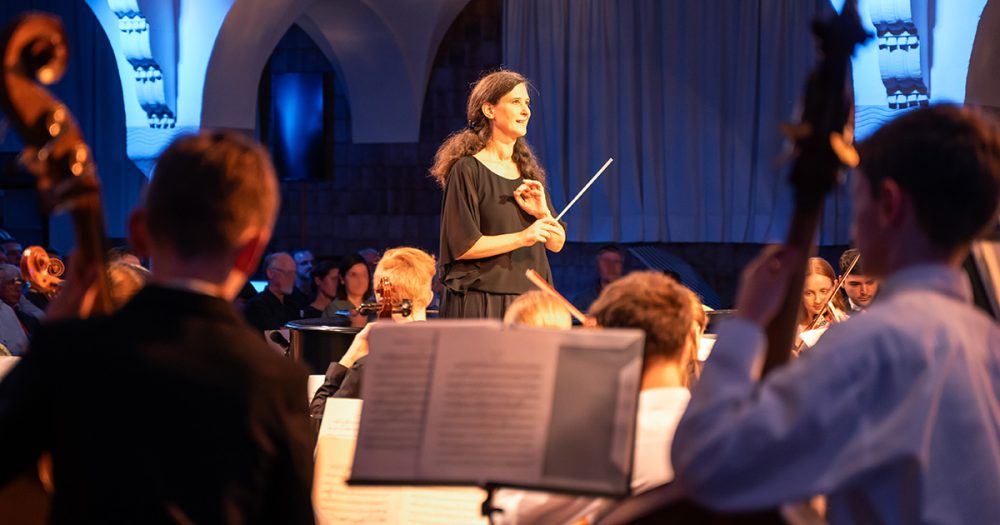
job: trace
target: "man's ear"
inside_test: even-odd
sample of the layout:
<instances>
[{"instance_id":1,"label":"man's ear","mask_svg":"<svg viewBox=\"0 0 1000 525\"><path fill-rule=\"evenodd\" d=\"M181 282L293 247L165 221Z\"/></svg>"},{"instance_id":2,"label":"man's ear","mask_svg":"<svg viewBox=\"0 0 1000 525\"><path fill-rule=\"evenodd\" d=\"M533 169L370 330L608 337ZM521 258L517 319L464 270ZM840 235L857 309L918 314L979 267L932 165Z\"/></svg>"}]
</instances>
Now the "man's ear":
<instances>
[{"instance_id":1,"label":"man's ear","mask_svg":"<svg viewBox=\"0 0 1000 525\"><path fill-rule=\"evenodd\" d=\"M270 238L269 232L261 231L250 236L239 249L234 265L234 269L239 271L245 275L252 275L256 270L265 249Z\"/></svg>"},{"instance_id":2,"label":"man's ear","mask_svg":"<svg viewBox=\"0 0 1000 525\"><path fill-rule=\"evenodd\" d=\"M150 243L149 234L147 226L147 211L142 207L136 207L130 214L127 221L127 225L129 242L132 248L140 258L148 258L150 255Z\"/></svg>"},{"instance_id":3,"label":"man's ear","mask_svg":"<svg viewBox=\"0 0 1000 525\"><path fill-rule=\"evenodd\" d=\"M906 202L906 198L902 189L897 182L889 178L883 178L880 182L880 188L877 206L880 223L887 225L898 225L902 223Z\"/></svg>"}]
</instances>

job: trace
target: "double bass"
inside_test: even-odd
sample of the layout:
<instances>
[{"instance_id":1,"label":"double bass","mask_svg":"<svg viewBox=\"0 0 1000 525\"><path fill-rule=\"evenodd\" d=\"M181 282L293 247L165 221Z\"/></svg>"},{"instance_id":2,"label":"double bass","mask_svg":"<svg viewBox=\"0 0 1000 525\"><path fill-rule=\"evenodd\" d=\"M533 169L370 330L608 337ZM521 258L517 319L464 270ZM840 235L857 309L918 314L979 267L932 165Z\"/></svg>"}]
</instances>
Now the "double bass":
<instances>
[{"instance_id":1,"label":"double bass","mask_svg":"<svg viewBox=\"0 0 1000 525\"><path fill-rule=\"evenodd\" d=\"M25 145L20 158L21 164L37 178L37 186L43 209L48 213L67 211L72 216L76 240L70 279L80 284L78 297L75 293L62 298L50 315L82 318L111 312L112 306L106 274L105 230L95 161L76 121L66 106L43 87L59 80L65 72L68 56L65 33L57 17L38 13L27 13L16 18L0 37L0 108ZM42 487L51 471L48 456L42 455L37 475L32 472L18 478L0 492L0 516L12 523L39 523L45 520L48 508L48 495ZM37 289L54 295L60 283L61 263L51 260L40 247L29 247L21 265L24 276Z\"/></svg>"},{"instance_id":2,"label":"double bass","mask_svg":"<svg viewBox=\"0 0 1000 525\"><path fill-rule=\"evenodd\" d=\"M794 140L795 154L789 177L794 196L793 216L784 244L802 254L812 253L825 197L837 186L843 166L856 166L859 159L853 148L851 88L849 81L850 59L855 47L870 37L861 24L855 0L848 0L840 13L825 21L813 22L813 31L822 58L807 79L800 122L787 128L786 133ZM686 524L723 523L785 523L779 511L754 512L737 515L716 513L686 499L685 491L679 484L672 482L626 500L599 521L603 525L615 525L625 523L682 523ZM797 315L803 289L807 258L803 257L791 275L788 290L779 312L766 328L768 344L762 373L767 374L789 361L796 333Z\"/></svg>"}]
</instances>

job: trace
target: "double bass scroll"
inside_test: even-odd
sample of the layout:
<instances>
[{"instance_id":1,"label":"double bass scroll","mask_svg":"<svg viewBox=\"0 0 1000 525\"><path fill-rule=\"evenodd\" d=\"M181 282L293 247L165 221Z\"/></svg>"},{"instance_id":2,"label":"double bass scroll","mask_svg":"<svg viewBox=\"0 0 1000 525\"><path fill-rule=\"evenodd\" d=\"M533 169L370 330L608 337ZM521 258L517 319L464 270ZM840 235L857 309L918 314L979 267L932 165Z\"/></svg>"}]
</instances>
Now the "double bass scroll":
<instances>
[{"instance_id":1,"label":"double bass scroll","mask_svg":"<svg viewBox=\"0 0 1000 525\"><path fill-rule=\"evenodd\" d=\"M68 211L72 216L76 241L72 269L73 278L94 282L75 314L79 317L111 312L111 302L106 274L105 233L96 166L90 149L84 140L77 122L66 106L43 87L60 79L65 71L69 54L64 31L57 17L39 13L27 13L16 18L0 37L0 76L0 107L25 145L19 160L36 178L42 205L46 213Z\"/></svg>"}]
</instances>

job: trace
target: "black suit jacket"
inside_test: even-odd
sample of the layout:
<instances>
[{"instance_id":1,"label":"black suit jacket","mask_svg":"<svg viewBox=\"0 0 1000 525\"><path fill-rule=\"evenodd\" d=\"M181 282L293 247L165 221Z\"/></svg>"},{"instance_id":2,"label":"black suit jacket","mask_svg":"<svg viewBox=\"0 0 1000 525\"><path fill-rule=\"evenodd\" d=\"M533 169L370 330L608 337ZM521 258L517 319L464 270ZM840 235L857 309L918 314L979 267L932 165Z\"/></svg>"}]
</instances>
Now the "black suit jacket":
<instances>
[{"instance_id":1,"label":"black suit jacket","mask_svg":"<svg viewBox=\"0 0 1000 525\"><path fill-rule=\"evenodd\" d=\"M305 371L269 350L263 341L247 326L233 306L223 300L191 292L149 286L112 317L44 324L34 339L31 350L0 384L0 484L34 463L43 451L51 452L55 469L52 523L313 523L310 496L312 474L310 429L305 404Z\"/></svg>"}]
</instances>

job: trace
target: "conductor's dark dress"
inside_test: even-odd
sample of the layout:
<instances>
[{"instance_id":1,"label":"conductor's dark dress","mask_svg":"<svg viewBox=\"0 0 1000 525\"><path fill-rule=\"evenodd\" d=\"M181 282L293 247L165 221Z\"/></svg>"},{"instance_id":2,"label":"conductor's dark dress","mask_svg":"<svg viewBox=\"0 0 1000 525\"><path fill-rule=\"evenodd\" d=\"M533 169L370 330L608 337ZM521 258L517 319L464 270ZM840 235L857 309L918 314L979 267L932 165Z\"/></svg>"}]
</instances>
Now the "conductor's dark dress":
<instances>
[{"instance_id":1,"label":"conductor's dark dress","mask_svg":"<svg viewBox=\"0 0 1000 525\"><path fill-rule=\"evenodd\" d=\"M532 224L536 219L522 210L513 197L513 193L523 182L523 178L507 179L491 171L474 156L461 157L452 167L446 180L441 214L440 261L445 292L442 299L440 318L502 318L509 304L521 294L535 288L525 276L526 269L533 269L551 284L552 278L544 244L539 243L494 256L471 260L457 259L472 247L480 237L520 232ZM547 191L546 200L551 214L555 216Z\"/></svg>"},{"instance_id":2,"label":"conductor's dark dress","mask_svg":"<svg viewBox=\"0 0 1000 525\"><path fill-rule=\"evenodd\" d=\"M271 351L228 301L188 291L149 286L112 317L43 324L28 353L0 384L0 484L34 464L44 450L53 454L55 491L51 519L52 523L313 523L310 496L312 472L310 429L306 409L305 371Z\"/></svg>"}]
</instances>

